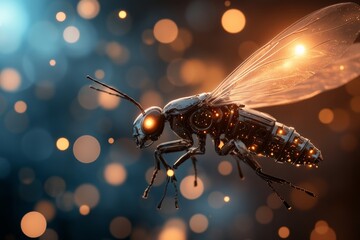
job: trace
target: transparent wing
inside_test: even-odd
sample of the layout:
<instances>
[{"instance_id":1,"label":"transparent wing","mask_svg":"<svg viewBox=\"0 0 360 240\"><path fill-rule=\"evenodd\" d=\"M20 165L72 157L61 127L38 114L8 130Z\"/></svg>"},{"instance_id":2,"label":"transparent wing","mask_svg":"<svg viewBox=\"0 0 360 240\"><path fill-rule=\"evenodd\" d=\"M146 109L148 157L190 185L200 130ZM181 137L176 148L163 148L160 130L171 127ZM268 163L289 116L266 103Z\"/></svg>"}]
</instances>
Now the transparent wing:
<instances>
[{"instance_id":1,"label":"transparent wing","mask_svg":"<svg viewBox=\"0 0 360 240\"><path fill-rule=\"evenodd\" d=\"M211 105L217 105L231 103L243 104L252 108L291 103L311 97L325 90L337 87L345 83L358 73L359 50L358 46L350 49L347 57L343 53L353 44L360 31L360 6L354 3L341 3L324 8L310 14L289 27L252 55L238 67L213 91L209 95L205 102ZM344 77L340 78L339 71L334 70L338 61L344 61L351 68L344 68Z\"/></svg>"},{"instance_id":2,"label":"transparent wing","mask_svg":"<svg viewBox=\"0 0 360 240\"><path fill-rule=\"evenodd\" d=\"M306 80L291 88L280 93L267 95L266 99L261 98L252 100L250 97L246 102L246 105L252 108L256 108L268 106L286 104L307 99L312 97L322 92L339 87L360 76L360 44L354 44L348 48L343 57L327 66Z\"/></svg>"}]
</instances>

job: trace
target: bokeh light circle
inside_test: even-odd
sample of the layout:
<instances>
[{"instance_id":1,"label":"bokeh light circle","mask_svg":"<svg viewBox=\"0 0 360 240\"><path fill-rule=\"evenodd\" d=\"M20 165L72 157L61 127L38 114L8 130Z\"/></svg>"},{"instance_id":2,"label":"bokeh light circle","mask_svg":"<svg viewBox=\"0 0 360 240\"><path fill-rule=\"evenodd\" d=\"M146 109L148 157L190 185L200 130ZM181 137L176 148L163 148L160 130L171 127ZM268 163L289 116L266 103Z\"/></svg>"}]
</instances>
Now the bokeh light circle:
<instances>
[{"instance_id":1,"label":"bokeh light circle","mask_svg":"<svg viewBox=\"0 0 360 240\"><path fill-rule=\"evenodd\" d=\"M42 200L38 202L35 207L35 210L43 215L47 221L50 221L55 217L56 213L56 209L53 203L47 200Z\"/></svg>"},{"instance_id":2,"label":"bokeh light circle","mask_svg":"<svg viewBox=\"0 0 360 240\"><path fill-rule=\"evenodd\" d=\"M117 186L122 184L125 182L127 175L127 174L126 170L122 164L118 163L111 163L107 165L104 170L104 177L106 181L107 182L111 185Z\"/></svg>"},{"instance_id":3,"label":"bokeh light circle","mask_svg":"<svg viewBox=\"0 0 360 240\"><path fill-rule=\"evenodd\" d=\"M90 207L91 208L95 207L98 203L100 198L100 195L98 190L94 185L90 184L82 184L75 190L74 195L75 202L79 207L83 205L86 205Z\"/></svg>"},{"instance_id":4,"label":"bokeh light circle","mask_svg":"<svg viewBox=\"0 0 360 240\"><path fill-rule=\"evenodd\" d=\"M272 209L266 206L260 206L256 211L256 212L255 216L257 221L261 224L269 224L273 219L273 214L274 216Z\"/></svg>"},{"instance_id":5,"label":"bokeh light circle","mask_svg":"<svg viewBox=\"0 0 360 240\"><path fill-rule=\"evenodd\" d=\"M176 38L178 34L178 28L175 22L170 19L161 19L156 23L154 27L153 32L155 39L162 43L166 43L165 44L173 42Z\"/></svg>"},{"instance_id":6,"label":"bokeh light circle","mask_svg":"<svg viewBox=\"0 0 360 240\"><path fill-rule=\"evenodd\" d=\"M77 7L77 11L80 16L85 19L92 19L96 17L99 13L100 9L100 5L98 1L96 0L81 0L80 2L79 0Z\"/></svg>"},{"instance_id":7,"label":"bokeh light circle","mask_svg":"<svg viewBox=\"0 0 360 240\"><path fill-rule=\"evenodd\" d=\"M85 205L81 205L79 208L79 210L80 214L85 216L89 214L90 212L90 208L89 206L84 204Z\"/></svg>"},{"instance_id":8,"label":"bokeh light circle","mask_svg":"<svg viewBox=\"0 0 360 240\"><path fill-rule=\"evenodd\" d=\"M59 138L56 142L56 147L61 151L63 151L67 150L70 144L68 139L64 137Z\"/></svg>"},{"instance_id":9,"label":"bokeh light circle","mask_svg":"<svg viewBox=\"0 0 360 240\"><path fill-rule=\"evenodd\" d=\"M168 239L175 240L186 240L186 226L183 220L176 218L172 219L171 219L166 222L157 239L160 240L170 240Z\"/></svg>"},{"instance_id":10,"label":"bokeh light circle","mask_svg":"<svg viewBox=\"0 0 360 240\"><path fill-rule=\"evenodd\" d=\"M83 135L76 140L73 146L73 153L76 159L81 162L84 163L89 163L93 162L99 157L101 149L100 144L96 138L92 136L88 135Z\"/></svg>"},{"instance_id":11,"label":"bokeh light circle","mask_svg":"<svg viewBox=\"0 0 360 240\"><path fill-rule=\"evenodd\" d=\"M284 226L283 226L279 228L278 233L279 237L284 239L289 237L290 233L290 231L288 227Z\"/></svg>"},{"instance_id":12,"label":"bokeh light circle","mask_svg":"<svg viewBox=\"0 0 360 240\"><path fill-rule=\"evenodd\" d=\"M59 22L64 22L65 21L67 16L65 15L67 14L61 11L59 12L57 12L55 16L56 20Z\"/></svg>"},{"instance_id":13,"label":"bokeh light circle","mask_svg":"<svg viewBox=\"0 0 360 240\"><path fill-rule=\"evenodd\" d=\"M80 38L80 33L79 29L74 26L68 26L63 32L63 37L66 42L72 44L77 42Z\"/></svg>"},{"instance_id":14,"label":"bokeh light circle","mask_svg":"<svg viewBox=\"0 0 360 240\"><path fill-rule=\"evenodd\" d=\"M226 175L232 174L231 173L233 168L231 163L229 161L223 160L225 161L221 161L218 166L218 170L220 174L225 176Z\"/></svg>"},{"instance_id":15,"label":"bokeh light circle","mask_svg":"<svg viewBox=\"0 0 360 240\"><path fill-rule=\"evenodd\" d=\"M184 178L183 179L180 184L180 191L183 196L188 199L192 200L196 199L200 197L204 191L204 186L202 180L198 176L197 181L197 185L195 188L194 183L195 176L191 175Z\"/></svg>"},{"instance_id":16,"label":"bokeh light circle","mask_svg":"<svg viewBox=\"0 0 360 240\"><path fill-rule=\"evenodd\" d=\"M14 105L14 109L16 112L22 114L20 113L25 113L27 109L27 105L26 102L25 102L21 100L17 101Z\"/></svg>"},{"instance_id":17,"label":"bokeh light circle","mask_svg":"<svg viewBox=\"0 0 360 240\"><path fill-rule=\"evenodd\" d=\"M5 91L12 92L17 91L21 84L21 76L19 72L16 69L12 68L6 68L2 70L0 74L0 87Z\"/></svg>"},{"instance_id":18,"label":"bokeh light circle","mask_svg":"<svg viewBox=\"0 0 360 240\"><path fill-rule=\"evenodd\" d=\"M45 232L47 224L45 217L40 213L35 211L31 211L33 212L29 212L22 217L21 222L21 229L23 233L27 236L31 238L36 238L40 236Z\"/></svg>"},{"instance_id":19,"label":"bokeh light circle","mask_svg":"<svg viewBox=\"0 0 360 240\"><path fill-rule=\"evenodd\" d=\"M228 9L222 16L221 21L222 25L225 30L226 31L233 34L238 33L244 29L246 22L245 16L240 10L236 9Z\"/></svg>"},{"instance_id":20,"label":"bokeh light circle","mask_svg":"<svg viewBox=\"0 0 360 240\"><path fill-rule=\"evenodd\" d=\"M318 117L321 123L325 124L329 124L333 121L334 117L334 114L332 110L328 108L325 108L323 109L319 112Z\"/></svg>"},{"instance_id":21,"label":"bokeh light circle","mask_svg":"<svg viewBox=\"0 0 360 240\"><path fill-rule=\"evenodd\" d=\"M208 227L209 222L206 216L202 214L195 214L190 218L189 225L191 230L196 233L202 233L206 231Z\"/></svg>"},{"instance_id":22,"label":"bokeh light circle","mask_svg":"<svg viewBox=\"0 0 360 240\"><path fill-rule=\"evenodd\" d=\"M110 232L112 235L114 237L118 239L123 239L129 236L131 232L132 228L131 222L126 218L124 217L117 217L113 219L110 224Z\"/></svg>"}]
</instances>

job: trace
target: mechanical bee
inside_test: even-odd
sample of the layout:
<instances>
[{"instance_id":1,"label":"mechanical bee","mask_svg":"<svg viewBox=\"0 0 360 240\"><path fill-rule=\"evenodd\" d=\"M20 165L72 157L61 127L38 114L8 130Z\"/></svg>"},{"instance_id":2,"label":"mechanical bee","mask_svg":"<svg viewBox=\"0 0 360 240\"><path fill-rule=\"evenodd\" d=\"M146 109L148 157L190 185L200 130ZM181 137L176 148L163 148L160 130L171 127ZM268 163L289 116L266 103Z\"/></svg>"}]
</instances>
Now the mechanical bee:
<instances>
[{"instance_id":1,"label":"mechanical bee","mask_svg":"<svg viewBox=\"0 0 360 240\"><path fill-rule=\"evenodd\" d=\"M178 208L177 180L174 171L184 162L191 159L195 173L194 186L197 184L196 156L204 154L207 134L212 138L216 152L221 156L230 155L236 160L239 176L243 178L240 163L243 162L252 168L258 176L262 178L277 195L288 209L292 208L275 189L273 183L285 184L315 197L312 192L297 186L286 180L264 173L261 166L257 161L258 156L265 156L281 163L285 162L298 166L304 165L317 167L323 159L320 150L313 145L310 140L302 136L292 127L286 126L267 114L251 109L262 107L292 103L312 97L324 91L341 86L360 75L360 43L355 43L360 31L360 6L355 3L342 3L323 8L304 17L286 29L265 45L254 53L221 82L216 89L210 92L182 98L171 101L163 108L155 106L145 109L137 101L116 89L89 76L86 77L102 87L91 86L91 88L128 100L142 111L133 124L133 136L137 145L140 149L148 147L158 139L162 133L166 122L168 122L172 130L180 139L159 144L154 152L155 166L151 180L143 195L146 199L162 164L167 172L167 179L164 194L158 206L160 208L170 181L175 187L175 207ZM164 158L165 154L186 151L171 167ZM197 139L198 146L194 146L193 134Z\"/></svg>"}]
</instances>

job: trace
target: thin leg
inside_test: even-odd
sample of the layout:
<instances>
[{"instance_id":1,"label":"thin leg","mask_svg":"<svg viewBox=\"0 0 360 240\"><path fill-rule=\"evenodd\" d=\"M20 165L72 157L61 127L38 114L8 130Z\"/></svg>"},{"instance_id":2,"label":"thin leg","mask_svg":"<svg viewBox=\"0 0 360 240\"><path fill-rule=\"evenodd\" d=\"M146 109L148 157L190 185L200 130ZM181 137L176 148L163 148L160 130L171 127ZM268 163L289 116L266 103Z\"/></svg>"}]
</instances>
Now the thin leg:
<instances>
[{"instance_id":1,"label":"thin leg","mask_svg":"<svg viewBox=\"0 0 360 240\"><path fill-rule=\"evenodd\" d=\"M158 146L155 152L155 167L150 183L145 190L143 196L143 198L147 198L151 188L156 178L157 174L160 169L160 162L162 163L165 168L166 172L170 167L166 162L162 156L163 153L165 153L181 151L188 149L192 144L192 143L193 142L182 139L180 140L172 141L161 144Z\"/></svg>"},{"instance_id":2,"label":"thin leg","mask_svg":"<svg viewBox=\"0 0 360 240\"><path fill-rule=\"evenodd\" d=\"M197 185L197 172L196 161L197 161L195 157L193 156L191 156L192 161L194 169L195 178L194 181L194 187L198 186Z\"/></svg>"},{"instance_id":3,"label":"thin leg","mask_svg":"<svg viewBox=\"0 0 360 240\"><path fill-rule=\"evenodd\" d=\"M145 190L142 197L145 199L147 199L149 192L156 178L157 174L160 169L160 168L155 167L154 171L153 172L151 180L149 184Z\"/></svg>"},{"instance_id":4,"label":"thin leg","mask_svg":"<svg viewBox=\"0 0 360 240\"><path fill-rule=\"evenodd\" d=\"M155 157L155 168L150 182L148 186L145 190L143 196L143 198L147 198L151 188L156 178L157 174L160 169L160 163L164 166L165 170L166 171L172 168L169 165L165 160L162 155L166 153L176 152L180 151L187 150L191 147L193 143L192 140L180 139L181 140L177 140L163 143L159 145L155 151L154 155ZM165 197L167 191L168 183L170 180L170 178L174 186L175 190L175 205L178 209L178 196L176 184L176 180L175 176L169 177L165 187L164 194L158 206L159 209Z\"/></svg>"},{"instance_id":5,"label":"thin leg","mask_svg":"<svg viewBox=\"0 0 360 240\"><path fill-rule=\"evenodd\" d=\"M237 166L239 176L241 180L244 180L244 176L241 169L240 163L240 159L237 155L233 154L230 155L235 159Z\"/></svg>"},{"instance_id":6,"label":"thin leg","mask_svg":"<svg viewBox=\"0 0 360 240\"><path fill-rule=\"evenodd\" d=\"M167 188L170 180L170 177L167 177L167 179L163 194L163 195L157 207L159 209L161 209L162 203L165 197L167 192Z\"/></svg>"},{"instance_id":7,"label":"thin leg","mask_svg":"<svg viewBox=\"0 0 360 240\"><path fill-rule=\"evenodd\" d=\"M262 169L259 163L255 160L255 156L250 153L246 148L244 144L240 141L234 143L238 152L241 157L241 159L253 169L258 176L259 176L268 183L269 187L274 191L283 203L287 209L291 209L291 207L284 199L275 189L272 185L273 182L281 184L285 184L297 190L302 191L311 196L313 197L317 196L313 193L303 188L297 186L286 180L272 176L262 172Z\"/></svg>"}]
</instances>

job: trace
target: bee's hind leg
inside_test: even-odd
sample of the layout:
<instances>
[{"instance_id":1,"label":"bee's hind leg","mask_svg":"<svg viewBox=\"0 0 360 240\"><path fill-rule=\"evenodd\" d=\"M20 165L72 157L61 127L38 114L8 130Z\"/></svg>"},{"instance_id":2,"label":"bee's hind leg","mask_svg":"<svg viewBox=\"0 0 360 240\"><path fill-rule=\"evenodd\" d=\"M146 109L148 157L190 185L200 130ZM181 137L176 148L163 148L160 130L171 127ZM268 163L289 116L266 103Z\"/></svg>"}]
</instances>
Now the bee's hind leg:
<instances>
[{"instance_id":1,"label":"bee's hind leg","mask_svg":"<svg viewBox=\"0 0 360 240\"><path fill-rule=\"evenodd\" d=\"M256 174L268 183L269 187L274 191L283 203L287 209L291 210L291 207L285 200L276 190L272 185L272 183L276 183L289 185L291 187L297 190L302 191L313 197L317 196L316 195L310 191L307 190L303 188L297 186L286 180L269 175L263 172L260 164L255 160L255 156L249 152L245 145L240 141L239 140L234 142L235 147L239 154L238 158L240 158L255 171Z\"/></svg>"}]
</instances>

